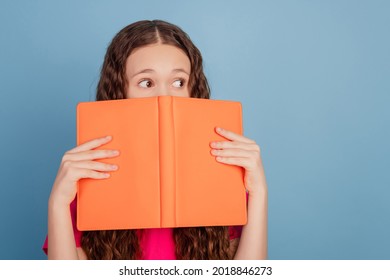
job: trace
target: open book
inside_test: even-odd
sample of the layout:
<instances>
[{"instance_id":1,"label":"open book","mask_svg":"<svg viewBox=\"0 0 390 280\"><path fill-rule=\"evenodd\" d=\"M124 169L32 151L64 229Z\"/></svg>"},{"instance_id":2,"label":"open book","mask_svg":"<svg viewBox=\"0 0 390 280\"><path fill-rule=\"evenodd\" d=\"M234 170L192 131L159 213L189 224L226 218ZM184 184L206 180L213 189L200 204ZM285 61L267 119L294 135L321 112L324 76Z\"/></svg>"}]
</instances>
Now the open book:
<instances>
[{"instance_id":1,"label":"open book","mask_svg":"<svg viewBox=\"0 0 390 280\"><path fill-rule=\"evenodd\" d=\"M85 178L78 181L77 206L77 229L82 230L102 230L174 227L241 225L246 224L246 193L243 180L244 171L242 167L219 163L211 153L210 142L215 141L231 141L214 132L216 125L242 135L242 111L240 102L169 96L151 97L89 102L80 102L77 106L77 146L93 139L110 135L114 138L97 149L118 149L121 155L113 158L99 159L95 161L119 165L119 170L110 172L111 176L106 179L95 179Z\"/></svg>"}]
</instances>

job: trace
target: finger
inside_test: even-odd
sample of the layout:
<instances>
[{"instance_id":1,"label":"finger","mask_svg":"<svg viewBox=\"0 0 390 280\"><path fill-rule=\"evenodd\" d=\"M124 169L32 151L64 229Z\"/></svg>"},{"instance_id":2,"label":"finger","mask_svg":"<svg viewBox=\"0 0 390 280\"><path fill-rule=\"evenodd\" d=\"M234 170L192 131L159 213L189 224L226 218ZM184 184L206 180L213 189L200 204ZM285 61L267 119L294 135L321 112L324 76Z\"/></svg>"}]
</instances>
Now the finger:
<instances>
[{"instance_id":1,"label":"finger","mask_svg":"<svg viewBox=\"0 0 390 280\"><path fill-rule=\"evenodd\" d=\"M112 140L112 136L107 136L105 137L97 138L84 143L79 145L72 149L67 152L69 153L76 153L84 151L91 150L100 146Z\"/></svg>"},{"instance_id":2,"label":"finger","mask_svg":"<svg viewBox=\"0 0 390 280\"><path fill-rule=\"evenodd\" d=\"M110 177L110 173L104 172L100 172L88 169L83 169L77 168L75 172L74 172L77 177L78 177L77 180L83 179L84 178L101 179L105 179Z\"/></svg>"},{"instance_id":3,"label":"finger","mask_svg":"<svg viewBox=\"0 0 390 280\"><path fill-rule=\"evenodd\" d=\"M66 153L63 158L63 161L69 160L70 161L78 161L93 160L97 159L110 158L118 156L121 153L117 150L90 150L86 151L75 153L70 154Z\"/></svg>"},{"instance_id":4,"label":"finger","mask_svg":"<svg viewBox=\"0 0 390 280\"><path fill-rule=\"evenodd\" d=\"M216 149L212 149L211 152L211 154L215 156L230 157L243 157L248 158L252 156L253 152L254 151L249 151L241 149L226 149L220 150Z\"/></svg>"},{"instance_id":5,"label":"finger","mask_svg":"<svg viewBox=\"0 0 390 280\"><path fill-rule=\"evenodd\" d=\"M231 140L238 141L246 143L254 143L254 141L250 139L236 133L232 131L218 127L216 127L216 132L222 136L226 138Z\"/></svg>"},{"instance_id":6,"label":"finger","mask_svg":"<svg viewBox=\"0 0 390 280\"><path fill-rule=\"evenodd\" d=\"M67 169L66 173L69 180L73 182L77 182L79 180L84 178L88 178L101 179L110 177L110 173L108 172L101 172L93 170L86 168L81 168L75 167L73 164L75 163L68 163Z\"/></svg>"},{"instance_id":7,"label":"finger","mask_svg":"<svg viewBox=\"0 0 390 280\"><path fill-rule=\"evenodd\" d=\"M215 149L224 149L228 148L241 149L251 151L258 151L259 153L260 149L259 146L255 143L247 143L235 141L221 141L217 142L211 142L209 146Z\"/></svg>"},{"instance_id":8,"label":"finger","mask_svg":"<svg viewBox=\"0 0 390 280\"><path fill-rule=\"evenodd\" d=\"M72 162L72 166L77 168L94 170L97 171L113 171L118 170L119 167L118 166L114 164L110 164L93 161L74 161L76 162Z\"/></svg>"},{"instance_id":9,"label":"finger","mask_svg":"<svg viewBox=\"0 0 390 280\"><path fill-rule=\"evenodd\" d=\"M221 163L230 165L234 165L242 167L246 169L250 169L251 165L252 164L250 159L248 158L242 158L236 157L238 158L232 157L218 157L220 156L216 157L216 160Z\"/></svg>"}]
</instances>

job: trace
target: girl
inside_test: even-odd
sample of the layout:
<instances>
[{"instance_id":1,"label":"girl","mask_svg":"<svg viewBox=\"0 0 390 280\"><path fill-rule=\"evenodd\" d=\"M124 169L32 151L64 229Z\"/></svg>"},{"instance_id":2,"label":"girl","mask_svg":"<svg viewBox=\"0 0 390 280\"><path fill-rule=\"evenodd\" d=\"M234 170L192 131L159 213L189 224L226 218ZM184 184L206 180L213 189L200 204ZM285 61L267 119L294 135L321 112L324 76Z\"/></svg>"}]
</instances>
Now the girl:
<instances>
[{"instance_id":1,"label":"girl","mask_svg":"<svg viewBox=\"0 0 390 280\"><path fill-rule=\"evenodd\" d=\"M96 231L79 232L75 227L76 195L76 182L82 178L107 179L118 167L93 160L119 156L120 150L93 150L110 141L109 137L91 140L67 151L64 155L50 195L48 206L48 236L43 248L50 259L267 259L267 187L258 145L253 140L218 127L215 131L228 140L210 144L211 154L222 164L238 165L245 169L244 183L248 194L247 202L248 212L248 223L242 227L196 227L190 228ZM113 39L106 53L97 90L96 101L105 100L147 97L162 95L167 95L210 99L210 90L203 70L201 54L188 37L179 27L163 21L155 20L136 22L122 29Z\"/></svg>"}]
</instances>

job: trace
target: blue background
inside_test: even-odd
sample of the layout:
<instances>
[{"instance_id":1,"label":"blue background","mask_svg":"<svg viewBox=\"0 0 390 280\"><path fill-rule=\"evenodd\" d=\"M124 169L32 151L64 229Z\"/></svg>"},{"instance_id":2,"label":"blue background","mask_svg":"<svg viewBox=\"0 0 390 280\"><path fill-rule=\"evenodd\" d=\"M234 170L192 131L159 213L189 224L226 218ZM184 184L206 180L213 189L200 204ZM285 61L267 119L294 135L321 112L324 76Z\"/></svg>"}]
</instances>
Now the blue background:
<instances>
[{"instance_id":1,"label":"blue background","mask_svg":"<svg viewBox=\"0 0 390 280\"><path fill-rule=\"evenodd\" d=\"M113 37L124 26L141 19L164 19L182 27L202 52L205 62L205 71L211 85L213 99L237 100L242 102L244 113L244 136L255 140L261 148L269 189L269 259L390 259L390 159L390 109L390 1L244 1L55 1L2 1L0 11L0 132L1 161L0 214L0 259L46 259L41 249L47 230L47 201L63 154L76 145L75 122L75 108L78 102L94 100L95 89L106 48Z\"/></svg>"}]
</instances>

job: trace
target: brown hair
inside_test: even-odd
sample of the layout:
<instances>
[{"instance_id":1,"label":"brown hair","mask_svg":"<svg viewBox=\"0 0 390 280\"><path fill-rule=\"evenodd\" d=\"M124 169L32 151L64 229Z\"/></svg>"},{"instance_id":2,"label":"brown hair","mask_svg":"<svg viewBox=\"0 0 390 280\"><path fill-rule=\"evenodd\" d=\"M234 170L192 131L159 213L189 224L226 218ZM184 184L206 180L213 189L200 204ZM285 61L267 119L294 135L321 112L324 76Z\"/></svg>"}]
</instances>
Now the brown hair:
<instances>
[{"instance_id":1,"label":"brown hair","mask_svg":"<svg viewBox=\"0 0 390 280\"><path fill-rule=\"evenodd\" d=\"M190 97L210 99L210 91L208 83L203 71L202 57L200 52L190 39L188 35L177 26L160 20L144 21L136 22L127 26L120 31L113 39L107 50L101 72L101 76L97 88L96 101L104 100L121 99L126 98L126 90L128 83L126 76L126 61L130 54L137 48L155 43L168 44L179 48L185 52L190 60L191 66L191 71L189 81Z\"/></svg>"},{"instance_id":2,"label":"brown hair","mask_svg":"<svg viewBox=\"0 0 390 280\"><path fill-rule=\"evenodd\" d=\"M114 37L106 52L97 89L96 101L119 99L125 99L128 82L126 78L126 60L135 49L154 43L168 44L179 48L185 52L190 60L191 66L189 81L189 87L190 97L210 99L210 89L203 71L202 58L201 53L192 42L187 34L177 26L161 20L145 21L136 22L125 27ZM173 235L176 246L176 259L225 259L232 258L229 254L229 236L228 227L216 227L173 228ZM114 230L110 231L89 231L83 232L82 241L82 247L89 259L138 259L142 257L142 253L139 243L139 237L136 230ZM139 230L139 234L142 235L143 230Z\"/></svg>"}]
</instances>

